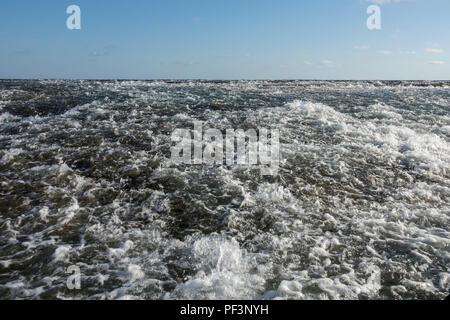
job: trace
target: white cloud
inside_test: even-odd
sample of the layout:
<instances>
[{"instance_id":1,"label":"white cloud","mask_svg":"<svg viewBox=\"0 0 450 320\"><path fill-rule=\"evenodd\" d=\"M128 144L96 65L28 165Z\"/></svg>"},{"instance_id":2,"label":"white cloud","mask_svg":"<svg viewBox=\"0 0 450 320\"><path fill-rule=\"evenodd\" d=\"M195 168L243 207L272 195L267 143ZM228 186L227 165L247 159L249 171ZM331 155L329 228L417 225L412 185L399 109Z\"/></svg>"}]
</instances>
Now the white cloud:
<instances>
[{"instance_id":1,"label":"white cloud","mask_svg":"<svg viewBox=\"0 0 450 320\"><path fill-rule=\"evenodd\" d=\"M442 54L444 53L444 50L437 48L426 48L425 51L429 53Z\"/></svg>"},{"instance_id":2,"label":"white cloud","mask_svg":"<svg viewBox=\"0 0 450 320\"><path fill-rule=\"evenodd\" d=\"M414 50L410 50L408 51L400 51L400 54L409 55L414 55L418 53Z\"/></svg>"},{"instance_id":3,"label":"white cloud","mask_svg":"<svg viewBox=\"0 0 450 320\"><path fill-rule=\"evenodd\" d=\"M342 66L342 64L329 60L324 60L319 63L323 66L324 66L332 68L341 68Z\"/></svg>"},{"instance_id":4,"label":"white cloud","mask_svg":"<svg viewBox=\"0 0 450 320\"><path fill-rule=\"evenodd\" d=\"M108 53L106 52L102 52L94 51L90 53L90 56L93 57L103 57L108 55Z\"/></svg>"},{"instance_id":5,"label":"white cloud","mask_svg":"<svg viewBox=\"0 0 450 320\"><path fill-rule=\"evenodd\" d=\"M392 51L388 50L380 50L379 53L383 55L391 55L392 53Z\"/></svg>"},{"instance_id":6,"label":"white cloud","mask_svg":"<svg viewBox=\"0 0 450 320\"><path fill-rule=\"evenodd\" d=\"M335 67L339 68L342 67L342 64L337 63L331 60L323 60L319 62L304 61L303 64L309 66L318 66L318 67L322 66L331 67Z\"/></svg>"},{"instance_id":7,"label":"white cloud","mask_svg":"<svg viewBox=\"0 0 450 320\"><path fill-rule=\"evenodd\" d=\"M367 2L369 2L381 5L384 4L393 3L406 2L411 0L367 0Z\"/></svg>"},{"instance_id":8,"label":"white cloud","mask_svg":"<svg viewBox=\"0 0 450 320\"><path fill-rule=\"evenodd\" d=\"M432 61L428 63L431 63L429 64L438 65L443 65L446 63L443 61Z\"/></svg>"},{"instance_id":9,"label":"white cloud","mask_svg":"<svg viewBox=\"0 0 450 320\"><path fill-rule=\"evenodd\" d=\"M355 45L353 48L357 50L365 50L369 49L369 46L363 45Z\"/></svg>"}]
</instances>

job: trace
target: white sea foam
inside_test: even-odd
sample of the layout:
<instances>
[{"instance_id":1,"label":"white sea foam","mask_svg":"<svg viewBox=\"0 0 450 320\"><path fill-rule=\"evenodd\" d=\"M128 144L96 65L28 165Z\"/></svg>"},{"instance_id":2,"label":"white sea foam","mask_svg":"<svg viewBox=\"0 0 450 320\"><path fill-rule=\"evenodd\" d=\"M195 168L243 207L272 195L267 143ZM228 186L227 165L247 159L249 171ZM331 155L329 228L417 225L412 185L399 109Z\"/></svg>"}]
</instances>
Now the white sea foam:
<instances>
[{"instance_id":1,"label":"white sea foam","mask_svg":"<svg viewBox=\"0 0 450 320\"><path fill-rule=\"evenodd\" d=\"M169 84L165 81L83 82L93 100L56 115L18 117L2 112L0 134L7 147L1 151L2 183L6 202L12 204L0 219L0 230L7 248L0 255L0 268L37 271L32 275L10 273L0 286L0 294L8 298L36 298L49 297L69 299L314 299L443 298L449 287L448 261L449 254L450 148L446 93L449 87L425 88L415 84L389 85L383 82L359 83L289 82L278 84L254 81L217 84L192 81ZM280 174L270 179L263 178L249 168L218 166L168 166L171 129L192 126L192 120L202 120L210 127L243 129L266 126L280 129L281 155ZM68 275L64 270L70 265L80 265L84 288L77 292L64 291ZM37 252L52 262L41 266L33 262ZM60 81L48 81L45 85L64 84Z\"/></svg>"},{"instance_id":2,"label":"white sea foam","mask_svg":"<svg viewBox=\"0 0 450 320\"><path fill-rule=\"evenodd\" d=\"M2 124L7 123L12 121L17 120L20 118L11 114L7 112L2 112L0 115L0 124Z\"/></svg>"},{"instance_id":3,"label":"white sea foam","mask_svg":"<svg viewBox=\"0 0 450 320\"><path fill-rule=\"evenodd\" d=\"M198 271L193 277L184 283L177 286L175 289L167 298L184 299L197 299L201 298L212 299L242 299L255 298L262 289L264 284L264 280L260 275L251 273L252 262L251 257L247 255L245 251L241 250L237 242L232 240L227 240L221 237L212 236L203 238L195 242L192 250L193 258L198 261L197 265Z\"/></svg>"},{"instance_id":4,"label":"white sea foam","mask_svg":"<svg viewBox=\"0 0 450 320\"><path fill-rule=\"evenodd\" d=\"M11 148L13 149L5 150L3 151L3 155L0 161L0 162L5 163L12 161L13 159L23 153L24 153L24 150L21 148Z\"/></svg>"}]
</instances>

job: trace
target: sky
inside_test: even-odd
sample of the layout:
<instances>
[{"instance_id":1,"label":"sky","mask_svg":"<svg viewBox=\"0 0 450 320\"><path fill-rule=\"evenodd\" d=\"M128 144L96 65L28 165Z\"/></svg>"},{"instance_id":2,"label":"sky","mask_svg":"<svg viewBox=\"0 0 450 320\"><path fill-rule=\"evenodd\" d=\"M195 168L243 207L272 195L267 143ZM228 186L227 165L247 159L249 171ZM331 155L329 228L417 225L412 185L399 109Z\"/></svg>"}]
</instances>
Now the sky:
<instances>
[{"instance_id":1,"label":"sky","mask_svg":"<svg viewBox=\"0 0 450 320\"><path fill-rule=\"evenodd\" d=\"M200 0L0 0L0 78L134 79L336 79L405 80L409 79L450 80L450 0ZM81 10L81 30L69 30L65 24L70 15L65 12L69 5L78 5ZM381 8L381 30L368 30L366 23L368 18L367 7L375 4Z\"/></svg>"}]
</instances>

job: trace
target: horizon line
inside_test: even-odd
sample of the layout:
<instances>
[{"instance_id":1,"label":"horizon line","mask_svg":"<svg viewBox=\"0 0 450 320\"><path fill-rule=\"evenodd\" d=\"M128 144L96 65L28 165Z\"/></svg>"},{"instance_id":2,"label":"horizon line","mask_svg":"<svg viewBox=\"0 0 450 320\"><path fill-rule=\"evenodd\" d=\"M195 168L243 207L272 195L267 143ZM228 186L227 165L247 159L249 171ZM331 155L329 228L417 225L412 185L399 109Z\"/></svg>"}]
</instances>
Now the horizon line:
<instances>
[{"instance_id":1,"label":"horizon line","mask_svg":"<svg viewBox=\"0 0 450 320\"><path fill-rule=\"evenodd\" d=\"M4 78L0 77L0 81L9 80L55 80L78 81L409 81L413 82L424 81L434 81L449 82L450 79L366 79L362 78L354 79L322 79L318 78L314 79L290 78L231 78L224 79L216 78L62 78L56 77L42 78L20 77Z\"/></svg>"}]
</instances>

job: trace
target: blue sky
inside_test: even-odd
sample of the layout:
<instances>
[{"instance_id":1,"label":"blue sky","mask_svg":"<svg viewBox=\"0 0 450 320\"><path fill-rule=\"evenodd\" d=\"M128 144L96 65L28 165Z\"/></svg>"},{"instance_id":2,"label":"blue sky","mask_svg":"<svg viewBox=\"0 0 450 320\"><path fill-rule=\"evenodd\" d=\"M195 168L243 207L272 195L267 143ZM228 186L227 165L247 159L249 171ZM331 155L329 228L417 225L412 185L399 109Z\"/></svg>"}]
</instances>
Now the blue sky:
<instances>
[{"instance_id":1,"label":"blue sky","mask_svg":"<svg viewBox=\"0 0 450 320\"><path fill-rule=\"evenodd\" d=\"M39 0L0 0L0 78L43 78L182 79L440 79L450 79L450 0L220 0ZM371 30L366 27L367 7L375 3L381 7L382 30ZM68 30L66 8L73 4L78 5L82 11L81 30Z\"/></svg>"}]
</instances>

